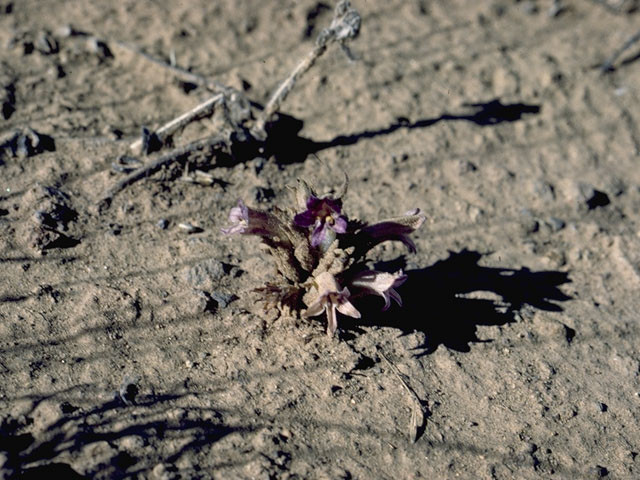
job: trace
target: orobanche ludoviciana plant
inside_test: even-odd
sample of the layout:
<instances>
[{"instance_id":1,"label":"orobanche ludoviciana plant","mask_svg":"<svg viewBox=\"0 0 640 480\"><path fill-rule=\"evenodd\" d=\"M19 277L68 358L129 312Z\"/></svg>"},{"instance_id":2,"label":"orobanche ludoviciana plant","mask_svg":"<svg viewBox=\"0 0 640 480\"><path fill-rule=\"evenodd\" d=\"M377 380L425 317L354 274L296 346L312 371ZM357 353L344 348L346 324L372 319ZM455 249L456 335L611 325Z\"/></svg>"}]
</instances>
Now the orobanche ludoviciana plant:
<instances>
[{"instance_id":1,"label":"orobanche ludoviciana plant","mask_svg":"<svg viewBox=\"0 0 640 480\"><path fill-rule=\"evenodd\" d=\"M338 327L337 313L360 319L360 313L350 301L362 295L378 295L384 300L383 310L389 308L392 299L401 305L401 298L395 289L406 281L407 277L401 270L393 273L367 269L365 262L367 253L377 244L387 241L400 241L413 253L416 248L409 235L424 223L425 217L416 209L399 216L372 224L348 218L342 210L343 199L346 194L348 181L345 175L345 181L335 196L319 196L307 182L298 179L297 187L293 189L295 208L273 208L267 211L250 208L242 200L230 211L229 220L231 225L221 231L227 235L258 235L273 259L277 273L273 281L256 290L262 294L267 302L278 306L283 313L299 315L306 318L327 314L327 335L333 335Z\"/></svg>"}]
</instances>

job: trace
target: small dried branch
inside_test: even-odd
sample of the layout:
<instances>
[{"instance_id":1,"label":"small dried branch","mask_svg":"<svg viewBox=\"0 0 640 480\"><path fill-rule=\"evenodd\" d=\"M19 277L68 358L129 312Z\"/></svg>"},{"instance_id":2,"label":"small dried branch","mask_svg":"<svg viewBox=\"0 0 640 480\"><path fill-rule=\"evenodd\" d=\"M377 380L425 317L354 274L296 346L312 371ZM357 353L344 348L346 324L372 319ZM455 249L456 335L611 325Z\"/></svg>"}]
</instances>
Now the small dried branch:
<instances>
[{"instance_id":1,"label":"small dried branch","mask_svg":"<svg viewBox=\"0 0 640 480\"><path fill-rule=\"evenodd\" d=\"M190 110L175 118L160 127L152 133L163 143L176 132L184 127L191 122L208 115L212 113L216 105L220 104L224 99L224 93L219 93L199 104ZM141 151L143 144L143 140L139 139L130 144L130 149L137 153L146 153Z\"/></svg>"},{"instance_id":2,"label":"small dried branch","mask_svg":"<svg viewBox=\"0 0 640 480\"><path fill-rule=\"evenodd\" d=\"M149 176L156 172L165 166L184 159L199 150L207 150L220 149L228 147L228 141L226 137L217 135L194 141L182 147L177 148L146 165L132 172L107 191L100 204L108 204L114 196L125 188L141 179Z\"/></svg>"},{"instance_id":3,"label":"small dried branch","mask_svg":"<svg viewBox=\"0 0 640 480\"><path fill-rule=\"evenodd\" d=\"M123 42L110 42L112 46L132 52L152 63L168 70L184 81L209 88L216 94L201 104L173 119L153 132L145 131L142 138L137 140L130 145L130 149L138 151L147 149L146 143L150 139L157 139L161 144L168 138L191 122L209 114L218 104L223 107L223 115L232 136L215 136L194 142L174 150L145 166L130 173L108 191L102 201L108 203L114 195L135 182L150 175L166 165L178 161L199 149L223 146L230 148L230 142L261 141L266 140L265 126L302 75L312 67L315 62L332 43L338 43L350 55L346 42L354 38L359 34L361 18L358 12L351 7L349 0L340 0L336 7L332 23L319 34L313 50L302 60L274 93L264 109L258 116L249 133L247 125L252 118L252 103L239 91L175 66L173 61L169 64Z\"/></svg>"},{"instance_id":4,"label":"small dried branch","mask_svg":"<svg viewBox=\"0 0 640 480\"><path fill-rule=\"evenodd\" d=\"M339 43L346 49L346 41L355 38L359 34L361 18L358 12L351 7L349 0L341 0L336 7L331 25L320 33L313 49L298 64L272 95L264 109L257 119L251 133L258 139L264 140L266 138L265 125L279 108L293 88L298 79L312 67L320 56L324 53L329 45L335 42Z\"/></svg>"},{"instance_id":5,"label":"small dried branch","mask_svg":"<svg viewBox=\"0 0 640 480\"><path fill-rule=\"evenodd\" d=\"M411 398L411 416L410 425L411 433L410 437L413 442L417 441L419 436L420 428L424 426L425 420L425 413L420 399L414 390L409 386L396 366L378 349L378 353L401 383Z\"/></svg>"},{"instance_id":6,"label":"small dried branch","mask_svg":"<svg viewBox=\"0 0 640 480\"><path fill-rule=\"evenodd\" d=\"M628 49L636 42L640 41L640 30L628 38L622 46L617 50L600 66L601 73L606 73L613 70L613 65L618 58Z\"/></svg>"}]
</instances>

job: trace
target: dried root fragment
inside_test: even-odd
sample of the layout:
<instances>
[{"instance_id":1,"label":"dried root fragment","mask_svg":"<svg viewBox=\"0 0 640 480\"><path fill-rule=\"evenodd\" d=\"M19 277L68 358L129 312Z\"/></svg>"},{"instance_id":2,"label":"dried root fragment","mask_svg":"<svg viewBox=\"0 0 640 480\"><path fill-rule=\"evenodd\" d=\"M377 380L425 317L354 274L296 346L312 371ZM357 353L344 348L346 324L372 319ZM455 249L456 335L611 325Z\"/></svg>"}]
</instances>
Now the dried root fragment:
<instances>
[{"instance_id":1,"label":"dried root fragment","mask_svg":"<svg viewBox=\"0 0 640 480\"><path fill-rule=\"evenodd\" d=\"M276 270L276 278L263 287L256 289L264 297L268 307L277 306L282 313L299 314L304 318L326 314L328 335L333 335L338 327L338 313L360 319L360 313L351 302L351 298L367 295L381 296L384 301L383 311L390 307L392 299L401 305L402 301L396 289L408 279L402 271L391 273L367 269L365 263L367 252L377 244L387 241L401 241L413 253L417 247L408 236L424 223L425 217L416 209L401 216L370 225L361 221L349 220L342 210L343 196L346 192L347 179L339 190L341 195L320 197L307 182L299 179L294 198L294 208L265 211L250 208L240 199L229 215L230 226L221 230L224 234L258 235L272 259Z\"/></svg>"}]
</instances>

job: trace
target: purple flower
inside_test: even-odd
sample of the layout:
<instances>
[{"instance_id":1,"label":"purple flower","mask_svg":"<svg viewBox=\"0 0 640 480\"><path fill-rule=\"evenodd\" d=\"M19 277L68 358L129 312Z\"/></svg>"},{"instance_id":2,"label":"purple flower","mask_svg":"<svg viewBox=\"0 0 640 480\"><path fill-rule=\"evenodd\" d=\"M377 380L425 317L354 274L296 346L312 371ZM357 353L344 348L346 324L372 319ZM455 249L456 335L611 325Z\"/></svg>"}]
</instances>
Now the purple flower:
<instances>
[{"instance_id":1,"label":"purple flower","mask_svg":"<svg viewBox=\"0 0 640 480\"><path fill-rule=\"evenodd\" d=\"M405 244L411 253L416 253L416 247L413 241L409 238L409 234L419 228L424 223L425 219L424 215L421 215L419 209L415 209L400 217L383 221L376 224L364 227L359 233L368 238L371 247L379 243L389 240L393 240L400 241Z\"/></svg>"},{"instance_id":2,"label":"purple flower","mask_svg":"<svg viewBox=\"0 0 640 480\"><path fill-rule=\"evenodd\" d=\"M375 294L383 297L385 304L382 311L389 309L391 303L391 299L395 300L402 307L402 301L400 296L395 289L403 284L409 278L401 270L393 274L389 273L372 270L367 270L357 274L351 282L351 286L361 289L366 293Z\"/></svg>"},{"instance_id":3,"label":"purple flower","mask_svg":"<svg viewBox=\"0 0 640 480\"><path fill-rule=\"evenodd\" d=\"M337 318L336 311L348 316L355 318L360 318L360 313L349 300L350 292L346 287L341 289L333 275L328 272L323 272L314 279L318 292L318 296L309 306L302 316L307 317L311 317L319 315L326 311L328 321L327 328L327 333L330 337L334 334L337 328Z\"/></svg>"},{"instance_id":4,"label":"purple flower","mask_svg":"<svg viewBox=\"0 0 640 480\"><path fill-rule=\"evenodd\" d=\"M269 213L256 210L247 207L241 199L238 201L237 206L232 208L229 214L230 227L220 229L224 235L240 234L251 234L266 237L277 236L281 226L279 221Z\"/></svg>"},{"instance_id":5,"label":"purple flower","mask_svg":"<svg viewBox=\"0 0 640 480\"><path fill-rule=\"evenodd\" d=\"M347 228L347 220L345 216L341 215L341 206L339 200L328 198L318 198L311 193L306 203L306 210L298 214L294 217L294 222L297 226L305 228L314 227L311 236L311 246L316 247L324 242L331 229L336 233L345 233Z\"/></svg>"},{"instance_id":6,"label":"purple flower","mask_svg":"<svg viewBox=\"0 0 640 480\"><path fill-rule=\"evenodd\" d=\"M237 206L232 208L229 214L229 220L232 224L230 227L221 229L224 234L228 235L240 233L244 233L248 227L249 218L248 217L248 209L242 200L238 200Z\"/></svg>"}]
</instances>

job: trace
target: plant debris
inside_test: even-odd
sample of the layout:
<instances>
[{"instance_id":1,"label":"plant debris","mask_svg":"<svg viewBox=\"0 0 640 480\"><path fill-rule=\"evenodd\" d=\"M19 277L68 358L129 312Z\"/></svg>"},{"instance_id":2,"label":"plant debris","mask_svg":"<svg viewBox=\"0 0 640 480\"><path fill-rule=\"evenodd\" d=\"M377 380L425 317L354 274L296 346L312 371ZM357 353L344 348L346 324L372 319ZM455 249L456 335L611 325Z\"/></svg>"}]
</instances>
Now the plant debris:
<instances>
[{"instance_id":1,"label":"plant debris","mask_svg":"<svg viewBox=\"0 0 640 480\"><path fill-rule=\"evenodd\" d=\"M167 68L183 80L205 86L213 92L213 96L155 130L143 129L142 137L129 145L132 152L146 155L161 149L171 143L172 137L192 122L211 115L217 110L221 110L224 124L219 132L177 148L134 170L107 191L99 203L107 206L115 195L131 184L156 172L163 167L176 162L187 163L188 159L196 154L200 154L210 158L220 154L231 155L241 144L254 145L253 151L259 151L268 138L268 127L274 116L299 79L307 72L326 51L331 44L337 43L352 61L354 57L348 47L348 42L356 38L360 33L361 17L348 0L340 0L336 6L331 24L320 32L313 48L296 66L288 77L278 86L263 109L251 101L240 91L180 69L171 64L166 64L126 45L120 44L116 45L135 53L152 62ZM207 184L213 184L212 179L206 179ZM115 170L122 166L115 164Z\"/></svg>"}]
</instances>

